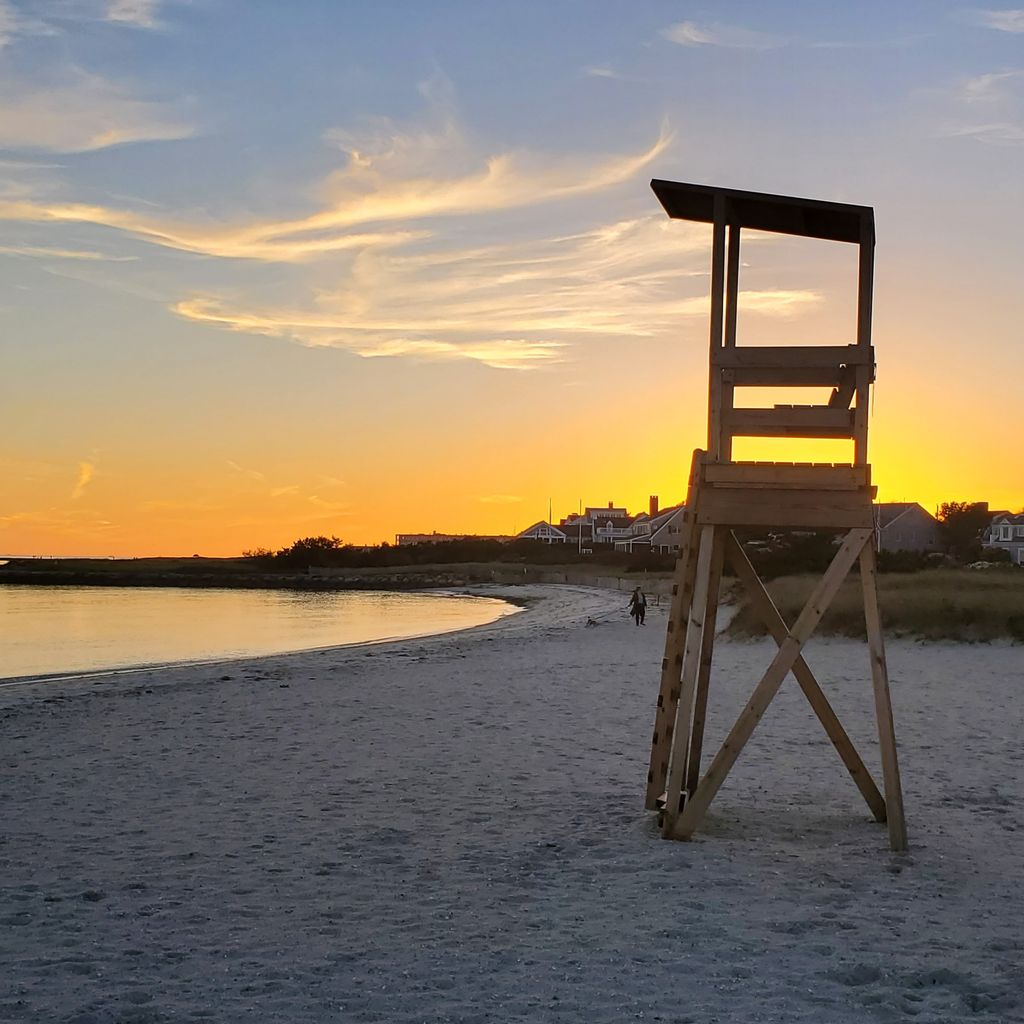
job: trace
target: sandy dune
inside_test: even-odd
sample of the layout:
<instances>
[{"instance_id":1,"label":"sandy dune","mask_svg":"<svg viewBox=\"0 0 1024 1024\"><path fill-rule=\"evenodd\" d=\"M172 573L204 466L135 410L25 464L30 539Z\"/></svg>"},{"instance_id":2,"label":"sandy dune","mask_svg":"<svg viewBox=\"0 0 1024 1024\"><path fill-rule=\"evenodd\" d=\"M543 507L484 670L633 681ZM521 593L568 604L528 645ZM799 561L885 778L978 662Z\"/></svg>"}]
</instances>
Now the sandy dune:
<instances>
[{"instance_id":1,"label":"sandy dune","mask_svg":"<svg viewBox=\"0 0 1024 1024\"><path fill-rule=\"evenodd\" d=\"M535 604L522 614L476 631L391 645L0 690L0 1020L90 1022L268 1021L493 1022L699 1022L1024 1021L1024 724L1021 647L889 644L890 667L912 850L893 855L790 678L715 802L705 830L690 844L663 842L641 804L664 629L663 608L638 629L626 618L625 595L581 588L532 587ZM877 771L866 650L854 641L812 641L806 656L872 768ZM730 643L717 650L709 744L720 738L771 656L768 642Z\"/></svg>"}]
</instances>

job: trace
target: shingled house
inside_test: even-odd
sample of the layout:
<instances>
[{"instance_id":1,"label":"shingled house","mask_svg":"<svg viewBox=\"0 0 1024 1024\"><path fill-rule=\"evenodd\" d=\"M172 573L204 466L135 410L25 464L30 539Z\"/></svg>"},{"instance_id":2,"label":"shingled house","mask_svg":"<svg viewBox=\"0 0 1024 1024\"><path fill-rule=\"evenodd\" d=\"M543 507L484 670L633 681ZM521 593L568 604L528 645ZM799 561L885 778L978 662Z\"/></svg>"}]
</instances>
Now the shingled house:
<instances>
[{"instance_id":1,"label":"shingled house","mask_svg":"<svg viewBox=\"0 0 1024 1024\"><path fill-rule=\"evenodd\" d=\"M985 544L989 547L1000 548L1009 552L1013 564L1024 566L1024 513L998 512L994 514L985 537Z\"/></svg>"},{"instance_id":2,"label":"shingled house","mask_svg":"<svg viewBox=\"0 0 1024 1024\"><path fill-rule=\"evenodd\" d=\"M905 551L928 552L941 550L937 520L919 504L915 502L898 503L875 503L875 526L879 551Z\"/></svg>"}]
</instances>

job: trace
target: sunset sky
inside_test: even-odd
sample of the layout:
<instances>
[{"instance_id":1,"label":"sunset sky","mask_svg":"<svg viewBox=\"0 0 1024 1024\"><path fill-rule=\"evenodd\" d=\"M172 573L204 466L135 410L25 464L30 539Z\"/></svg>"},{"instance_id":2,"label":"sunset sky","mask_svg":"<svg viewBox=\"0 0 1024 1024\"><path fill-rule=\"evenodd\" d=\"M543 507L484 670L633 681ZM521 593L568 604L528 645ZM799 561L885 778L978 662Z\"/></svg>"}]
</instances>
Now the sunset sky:
<instances>
[{"instance_id":1,"label":"sunset sky","mask_svg":"<svg viewBox=\"0 0 1024 1024\"><path fill-rule=\"evenodd\" d=\"M656 177L874 206L877 231L875 338L878 366L869 446L881 500L988 500L994 509L1024 507L1024 10L927 1L858 3L482 2L249 2L226 0L0 0L0 554L231 554L323 533L361 544L394 539L395 532L511 533L547 516L613 500L639 512L656 493L664 505L683 499L690 450L705 443L710 229L667 220L648 185ZM761 235L745 246L739 341L852 343L856 251L851 246ZM842 450L771 450L774 458L845 458Z\"/></svg>"}]
</instances>

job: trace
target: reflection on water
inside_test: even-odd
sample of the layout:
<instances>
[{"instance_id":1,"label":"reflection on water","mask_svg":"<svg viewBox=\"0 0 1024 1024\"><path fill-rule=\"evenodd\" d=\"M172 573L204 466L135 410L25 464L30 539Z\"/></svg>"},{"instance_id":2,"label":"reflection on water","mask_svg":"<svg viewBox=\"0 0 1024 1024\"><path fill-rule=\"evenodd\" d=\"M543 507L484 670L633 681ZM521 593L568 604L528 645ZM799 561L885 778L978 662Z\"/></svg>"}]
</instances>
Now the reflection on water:
<instances>
[{"instance_id":1,"label":"reflection on water","mask_svg":"<svg viewBox=\"0 0 1024 1024\"><path fill-rule=\"evenodd\" d=\"M381 592L304 592L269 590L0 586L0 678L89 671L126 666L268 654L450 631L490 622L516 609L501 600L475 597Z\"/></svg>"}]
</instances>

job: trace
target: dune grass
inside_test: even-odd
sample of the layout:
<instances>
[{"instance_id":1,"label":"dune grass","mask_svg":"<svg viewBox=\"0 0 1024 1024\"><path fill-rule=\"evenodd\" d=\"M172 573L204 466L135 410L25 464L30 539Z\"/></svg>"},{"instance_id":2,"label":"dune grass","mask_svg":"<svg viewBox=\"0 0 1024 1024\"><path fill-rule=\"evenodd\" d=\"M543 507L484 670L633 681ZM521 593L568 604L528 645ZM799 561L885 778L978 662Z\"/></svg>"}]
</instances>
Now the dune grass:
<instances>
[{"instance_id":1,"label":"dune grass","mask_svg":"<svg viewBox=\"0 0 1024 1024\"><path fill-rule=\"evenodd\" d=\"M879 575L879 596L884 630L889 635L932 640L979 642L1002 639L1024 642L1024 571L1011 567L987 570L941 569L910 573L892 573ZM852 574L844 583L817 630L823 634L864 637L863 601L859 576ZM819 577L811 575L780 577L766 585L781 614L790 624L795 620ZM744 599L727 632L735 636L759 636L766 632Z\"/></svg>"}]
</instances>

